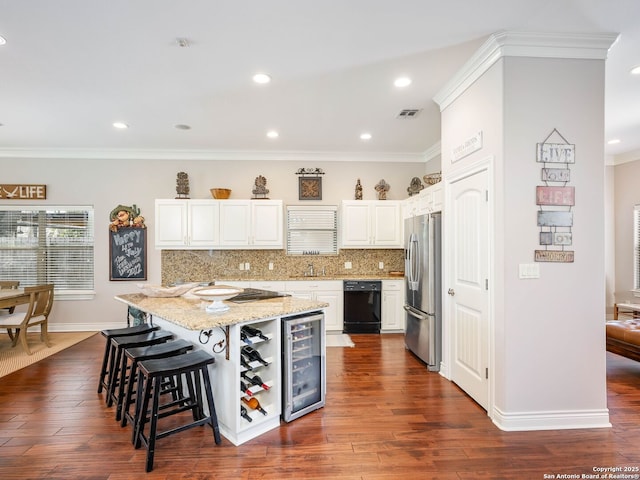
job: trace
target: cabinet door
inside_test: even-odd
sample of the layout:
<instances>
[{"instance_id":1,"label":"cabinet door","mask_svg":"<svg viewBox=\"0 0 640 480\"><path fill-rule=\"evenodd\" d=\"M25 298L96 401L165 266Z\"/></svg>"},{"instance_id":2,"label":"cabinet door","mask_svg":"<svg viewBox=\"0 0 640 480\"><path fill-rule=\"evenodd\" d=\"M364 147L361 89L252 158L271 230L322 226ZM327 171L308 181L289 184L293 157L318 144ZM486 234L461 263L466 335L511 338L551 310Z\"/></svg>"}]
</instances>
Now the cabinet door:
<instances>
[{"instance_id":1,"label":"cabinet door","mask_svg":"<svg viewBox=\"0 0 640 480\"><path fill-rule=\"evenodd\" d=\"M325 308L325 329L328 331L336 331L343 332L343 291L318 291L315 295L315 300L328 303L330 305Z\"/></svg>"},{"instance_id":2,"label":"cabinet door","mask_svg":"<svg viewBox=\"0 0 640 480\"><path fill-rule=\"evenodd\" d=\"M219 245L219 202L211 200L192 200L188 202L188 233L188 244L192 247L197 247L210 248Z\"/></svg>"},{"instance_id":3,"label":"cabinet door","mask_svg":"<svg viewBox=\"0 0 640 480\"><path fill-rule=\"evenodd\" d=\"M372 244L376 246L387 247L402 247L401 230L400 225L401 217L400 206L399 202L393 201L380 201L371 205Z\"/></svg>"},{"instance_id":4,"label":"cabinet door","mask_svg":"<svg viewBox=\"0 0 640 480\"><path fill-rule=\"evenodd\" d=\"M240 247L249 245L250 233L250 222L251 218L250 203L248 200L243 201L225 200L220 202L220 245L224 247Z\"/></svg>"},{"instance_id":5,"label":"cabinet door","mask_svg":"<svg viewBox=\"0 0 640 480\"><path fill-rule=\"evenodd\" d=\"M405 317L403 308L404 302L404 281L400 280L382 281L382 320L381 331L392 331L399 332L404 331L404 321Z\"/></svg>"},{"instance_id":6,"label":"cabinet door","mask_svg":"<svg viewBox=\"0 0 640 480\"><path fill-rule=\"evenodd\" d=\"M342 206L341 231L341 243L343 247L354 247L369 246L371 242L370 233L370 222L371 220L369 206L369 202L360 201L356 202L343 202Z\"/></svg>"},{"instance_id":7,"label":"cabinet door","mask_svg":"<svg viewBox=\"0 0 640 480\"><path fill-rule=\"evenodd\" d=\"M283 248L284 244L283 239L283 206L281 201L258 200L251 202L251 228L252 232L251 237L251 244L255 246Z\"/></svg>"},{"instance_id":8,"label":"cabinet door","mask_svg":"<svg viewBox=\"0 0 640 480\"><path fill-rule=\"evenodd\" d=\"M188 236L187 227L188 221L187 204L187 200L155 200L155 244L156 248L176 248L185 247L188 242Z\"/></svg>"}]
</instances>

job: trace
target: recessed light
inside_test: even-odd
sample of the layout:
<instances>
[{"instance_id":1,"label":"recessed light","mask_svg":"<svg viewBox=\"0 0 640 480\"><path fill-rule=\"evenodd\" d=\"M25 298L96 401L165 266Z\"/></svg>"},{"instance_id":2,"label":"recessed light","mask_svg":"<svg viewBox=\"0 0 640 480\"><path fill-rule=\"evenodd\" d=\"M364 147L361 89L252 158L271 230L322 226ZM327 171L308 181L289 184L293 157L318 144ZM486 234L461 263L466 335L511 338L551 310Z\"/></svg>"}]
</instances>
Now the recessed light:
<instances>
[{"instance_id":1,"label":"recessed light","mask_svg":"<svg viewBox=\"0 0 640 480\"><path fill-rule=\"evenodd\" d=\"M263 73L257 73L252 77L254 82L260 84L265 84L270 82L271 81L271 77L267 74Z\"/></svg>"},{"instance_id":2,"label":"recessed light","mask_svg":"<svg viewBox=\"0 0 640 480\"><path fill-rule=\"evenodd\" d=\"M267 132L267 137L274 139L279 137L279 133L276 131L272 130Z\"/></svg>"},{"instance_id":3,"label":"recessed light","mask_svg":"<svg viewBox=\"0 0 640 480\"><path fill-rule=\"evenodd\" d=\"M360 139L363 140L370 140L372 137L373 136L369 133L363 133L360 135Z\"/></svg>"},{"instance_id":4,"label":"recessed light","mask_svg":"<svg viewBox=\"0 0 640 480\"><path fill-rule=\"evenodd\" d=\"M394 85L397 87L401 88L409 86L412 82L410 78L406 77L399 77L394 81Z\"/></svg>"},{"instance_id":5,"label":"recessed light","mask_svg":"<svg viewBox=\"0 0 640 480\"><path fill-rule=\"evenodd\" d=\"M180 130L190 130L191 128L191 126L184 124L177 124L173 127Z\"/></svg>"},{"instance_id":6,"label":"recessed light","mask_svg":"<svg viewBox=\"0 0 640 480\"><path fill-rule=\"evenodd\" d=\"M631 74L636 75L640 75L640 65L633 67L630 71Z\"/></svg>"},{"instance_id":7,"label":"recessed light","mask_svg":"<svg viewBox=\"0 0 640 480\"><path fill-rule=\"evenodd\" d=\"M127 124L123 122L115 122L112 124L114 128L121 129L126 129L129 127L128 124Z\"/></svg>"},{"instance_id":8,"label":"recessed light","mask_svg":"<svg viewBox=\"0 0 640 480\"><path fill-rule=\"evenodd\" d=\"M618 144L622 141L619 139L612 139L607 142L609 145L613 145Z\"/></svg>"},{"instance_id":9,"label":"recessed light","mask_svg":"<svg viewBox=\"0 0 640 480\"><path fill-rule=\"evenodd\" d=\"M6 39L2 36L0 34L0 45L5 45L6 43Z\"/></svg>"}]
</instances>

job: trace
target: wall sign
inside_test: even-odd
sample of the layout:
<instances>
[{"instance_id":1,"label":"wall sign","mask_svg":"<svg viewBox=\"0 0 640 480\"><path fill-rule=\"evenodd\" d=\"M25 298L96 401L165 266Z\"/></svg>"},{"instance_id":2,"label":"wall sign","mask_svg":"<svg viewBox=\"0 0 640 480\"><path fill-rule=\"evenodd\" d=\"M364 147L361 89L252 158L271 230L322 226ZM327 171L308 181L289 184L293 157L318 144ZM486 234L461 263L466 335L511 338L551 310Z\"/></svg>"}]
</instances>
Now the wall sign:
<instances>
[{"instance_id":1,"label":"wall sign","mask_svg":"<svg viewBox=\"0 0 640 480\"><path fill-rule=\"evenodd\" d=\"M109 238L110 280L147 280L147 275L146 228L134 227L122 227L115 231L109 230Z\"/></svg>"},{"instance_id":2,"label":"wall sign","mask_svg":"<svg viewBox=\"0 0 640 480\"><path fill-rule=\"evenodd\" d=\"M536 262L547 262L570 263L574 261L574 252L564 248L572 245L573 207L575 203L575 187L566 185L571 179L569 164L575 164L575 145L569 144L555 127L550 135L541 143L536 144L536 162L545 164L541 170L541 178L545 185L536 185L536 203L539 207L537 214L537 224L540 228L539 237L539 243L545 250L534 250L534 258ZM552 143L548 141L555 134L565 143ZM551 163L551 167L546 166Z\"/></svg>"},{"instance_id":3,"label":"wall sign","mask_svg":"<svg viewBox=\"0 0 640 480\"><path fill-rule=\"evenodd\" d=\"M483 145L483 140L482 131L478 132L478 133L464 141L463 143L456 147L452 149L452 162L455 162L467 156L476 151L481 149Z\"/></svg>"},{"instance_id":4,"label":"wall sign","mask_svg":"<svg viewBox=\"0 0 640 480\"><path fill-rule=\"evenodd\" d=\"M46 185L36 184L0 184L0 199L13 200L42 200L46 199Z\"/></svg>"}]
</instances>

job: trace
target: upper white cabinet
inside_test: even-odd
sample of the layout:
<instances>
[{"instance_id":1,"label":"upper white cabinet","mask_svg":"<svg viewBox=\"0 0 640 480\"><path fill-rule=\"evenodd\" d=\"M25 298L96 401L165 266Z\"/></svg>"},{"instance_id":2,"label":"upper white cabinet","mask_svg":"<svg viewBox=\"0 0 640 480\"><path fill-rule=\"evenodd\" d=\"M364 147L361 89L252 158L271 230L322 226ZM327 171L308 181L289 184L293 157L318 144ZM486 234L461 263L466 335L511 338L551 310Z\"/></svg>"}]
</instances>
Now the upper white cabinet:
<instances>
[{"instance_id":1,"label":"upper white cabinet","mask_svg":"<svg viewBox=\"0 0 640 480\"><path fill-rule=\"evenodd\" d=\"M218 243L219 221L219 209L218 204L207 200L155 200L155 241L156 247L167 248L183 248L187 247L196 248L200 247L205 248Z\"/></svg>"},{"instance_id":2,"label":"upper white cabinet","mask_svg":"<svg viewBox=\"0 0 640 480\"><path fill-rule=\"evenodd\" d=\"M402 248L401 209L401 202L397 201L343 201L341 208L341 247L346 248Z\"/></svg>"},{"instance_id":3,"label":"upper white cabinet","mask_svg":"<svg viewBox=\"0 0 640 480\"><path fill-rule=\"evenodd\" d=\"M442 181L436 184L425 188L417 194L403 201L403 218L409 218L416 216L434 212L442 211L443 205L443 192Z\"/></svg>"},{"instance_id":4,"label":"upper white cabinet","mask_svg":"<svg viewBox=\"0 0 640 480\"><path fill-rule=\"evenodd\" d=\"M281 200L156 200L155 205L155 242L156 248L173 249L182 248L201 249L283 248L283 206Z\"/></svg>"}]
</instances>

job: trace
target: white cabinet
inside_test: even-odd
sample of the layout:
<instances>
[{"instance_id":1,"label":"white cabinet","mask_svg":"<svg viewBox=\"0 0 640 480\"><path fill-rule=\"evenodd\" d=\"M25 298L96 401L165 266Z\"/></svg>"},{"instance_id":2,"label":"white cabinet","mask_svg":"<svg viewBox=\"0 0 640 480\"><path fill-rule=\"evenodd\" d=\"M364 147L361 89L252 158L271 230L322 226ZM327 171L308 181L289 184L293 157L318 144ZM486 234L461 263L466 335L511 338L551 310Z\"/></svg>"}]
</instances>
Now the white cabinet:
<instances>
[{"instance_id":1,"label":"white cabinet","mask_svg":"<svg viewBox=\"0 0 640 480\"><path fill-rule=\"evenodd\" d=\"M382 308L381 333L404 332L405 327L404 300L404 280L382 280Z\"/></svg>"},{"instance_id":2,"label":"white cabinet","mask_svg":"<svg viewBox=\"0 0 640 480\"><path fill-rule=\"evenodd\" d=\"M295 297L324 302L328 303L329 306L324 309L325 317L325 327L326 331L337 331L342 332L343 328L343 282L334 280L305 281L305 280L298 281L285 281L286 293L290 294Z\"/></svg>"},{"instance_id":3,"label":"white cabinet","mask_svg":"<svg viewBox=\"0 0 640 480\"><path fill-rule=\"evenodd\" d=\"M219 220L219 208L218 203L207 200L155 200L155 242L156 248L206 248L218 244Z\"/></svg>"},{"instance_id":4,"label":"white cabinet","mask_svg":"<svg viewBox=\"0 0 640 480\"><path fill-rule=\"evenodd\" d=\"M422 190L417 194L403 201L403 218L410 218L416 216L435 212L442 211L443 207L443 190L442 183L440 182Z\"/></svg>"},{"instance_id":5,"label":"white cabinet","mask_svg":"<svg viewBox=\"0 0 640 480\"><path fill-rule=\"evenodd\" d=\"M341 248L402 248L401 202L397 201L343 201L341 211Z\"/></svg>"},{"instance_id":6,"label":"white cabinet","mask_svg":"<svg viewBox=\"0 0 640 480\"><path fill-rule=\"evenodd\" d=\"M226 200L220 202L220 246L224 248L283 248L283 206L281 200Z\"/></svg>"},{"instance_id":7,"label":"white cabinet","mask_svg":"<svg viewBox=\"0 0 640 480\"><path fill-rule=\"evenodd\" d=\"M161 199L155 201L155 248L170 249L279 249L284 247L283 234L283 206L281 200L185 200Z\"/></svg>"}]
</instances>

